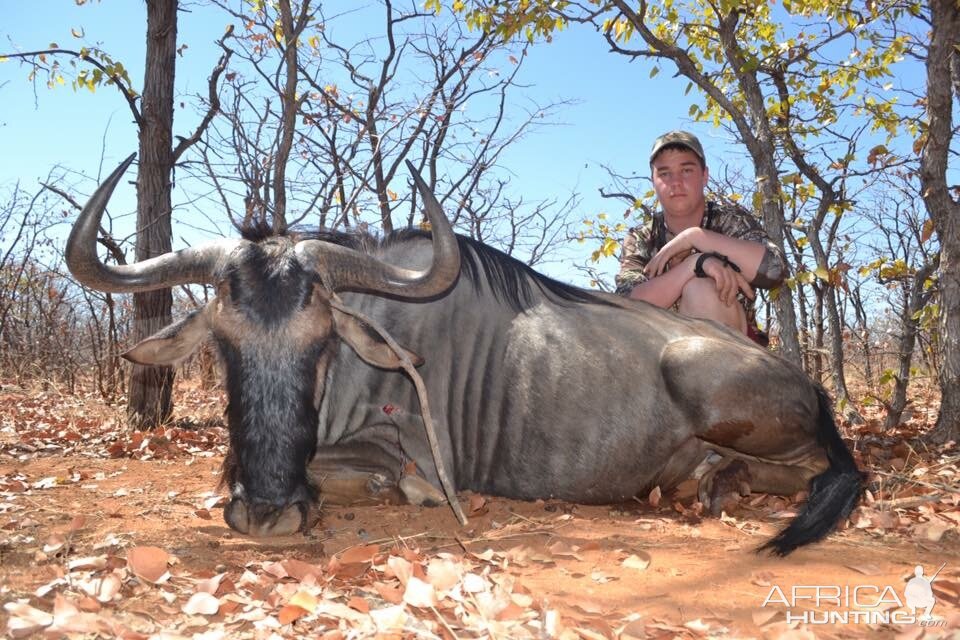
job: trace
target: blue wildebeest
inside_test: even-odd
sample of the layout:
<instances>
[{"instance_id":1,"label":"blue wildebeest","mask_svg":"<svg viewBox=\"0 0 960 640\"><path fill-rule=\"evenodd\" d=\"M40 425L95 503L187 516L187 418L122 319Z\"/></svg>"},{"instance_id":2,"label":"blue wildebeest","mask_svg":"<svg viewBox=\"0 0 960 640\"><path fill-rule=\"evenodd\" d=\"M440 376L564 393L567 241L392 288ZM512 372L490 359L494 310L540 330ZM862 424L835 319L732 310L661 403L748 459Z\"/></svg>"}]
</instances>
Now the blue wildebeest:
<instances>
[{"instance_id":1,"label":"blue wildebeest","mask_svg":"<svg viewBox=\"0 0 960 640\"><path fill-rule=\"evenodd\" d=\"M104 265L97 256L96 235L102 213L131 156L96 191L76 221L66 248L67 264L81 284L104 291L135 292L188 283L213 284L217 296L210 304L133 347L125 357L144 364L175 364L211 336L224 366L230 446L224 477L232 495L224 519L233 529L253 535L284 535L313 526L317 502L350 503L384 501L396 495L421 504L442 499L413 384L398 368L400 358L355 317L330 306L331 294L341 291L344 302L384 327L418 362L437 421L440 454L456 488L521 499L552 498L585 503L620 502L658 485L666 490L685 480L712 451L723 459L701 478L701 495L707 500L723 469L736 465L754 490L788 495L809 485L809 498L793 522L765 546L782 555L826 535L854 508L862 491L862 476L836 428L827 395L798 368L713 323L689 319L649 305L562 284L481 243L454 235L435 197L413 171L433 233L402 232L383 239L343 234L249 238L219 241L123 266ZM413 461L420 475L405 473Z\"/></svg>"}]
</instances>

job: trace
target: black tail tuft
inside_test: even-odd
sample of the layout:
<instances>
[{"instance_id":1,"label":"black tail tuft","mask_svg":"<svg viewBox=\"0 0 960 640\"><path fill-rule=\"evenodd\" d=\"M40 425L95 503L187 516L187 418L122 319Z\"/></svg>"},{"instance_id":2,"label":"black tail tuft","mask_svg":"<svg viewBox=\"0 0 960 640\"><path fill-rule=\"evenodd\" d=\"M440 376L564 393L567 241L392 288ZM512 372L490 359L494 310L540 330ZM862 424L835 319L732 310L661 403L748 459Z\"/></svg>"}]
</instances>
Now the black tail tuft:
<instances>
[{"instance_id":1,"label":"black tail tuft","mask_svg":"<svg viewBox=\"0 0 960 640\"><path fill-rule=\"evenodd\" d=\"M841 437L834 421L830 399L822 388L817 386L819 405L816 436L819 444L825 449L829 464L828 469L811 480L809 498L791 524L759 549L770 550L774 555L785 556L801 546L818 541L830 533L840 521L848 517L858 503L864 490L864 475L857 469L854 459Z\"/></svg>"}]
</instances>

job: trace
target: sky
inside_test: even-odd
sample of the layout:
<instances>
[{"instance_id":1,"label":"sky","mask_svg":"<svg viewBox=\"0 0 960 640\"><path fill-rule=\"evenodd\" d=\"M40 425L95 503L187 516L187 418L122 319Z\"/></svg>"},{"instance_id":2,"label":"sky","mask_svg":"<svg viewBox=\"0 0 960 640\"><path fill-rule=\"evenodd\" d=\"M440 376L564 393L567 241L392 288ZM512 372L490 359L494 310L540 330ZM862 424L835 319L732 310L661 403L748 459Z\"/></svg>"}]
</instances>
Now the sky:
<instances>
[{"instance_id":1,"label":"sky","mask_svg":"<svg viewBox=\"0 0 960 640\"><path fill-rule=\"evenodd\" d=\"M583 196L575 218L591 218L603 210L622 220L623 205L599 197L598 189L609 184L604 166L614 167L619 174L648 174L647 155L655 137L674 128L687 128L700 136L715 175L725 163L742 164L744 156L720 131L707 124L692 124L686 114L696 94L682 95L687 83L665 68L651 80L649 62L631 62L608 51L604 40L590 29L577 25L557 34L551 44L531 48L520 79L530 88L515 95L516 105L571 100L554 118L562 124L533 132L509 150L501 163L513 176L513 196L528 200L565 199L575 190ZM137 149L136 133L127 104L113 87L103 86L94 93L65 86L50 90L43 75L32 83L28 80L29 67L13 60L0 63L0 148L5 150L0 165L0 190L18 181L23 188L32 191L56 164L68 171L60 187L85 195L94 185L89 178L107 174L125 156ZM1 1L5 18L0 25L0 52L28 51L46 48L52 41L65 48L98 45L123 62L137 86L142 79L145 44L145 3L141 0L91 0L79 7L74 0ZM177 61L177 95L185 98L206 91L207 76L220 54L214 43L232 19L218 9L183 2L190 12L180 14L178 42L189 45ZM583 285L583 277L568 265L544 265L550 275ZM188 134L195 119L189 105L175 115L175 134ZM132 186L120 186L114 202L132 199ZM581 263L594 247L574 248L571 258ZM599 268L612 277L617 262L609 257ZM174 212L175 242L178 235L177 218L194 214L180 207ZM358 27L357 38L369 36Z\"/></svg>"}]
</instances>

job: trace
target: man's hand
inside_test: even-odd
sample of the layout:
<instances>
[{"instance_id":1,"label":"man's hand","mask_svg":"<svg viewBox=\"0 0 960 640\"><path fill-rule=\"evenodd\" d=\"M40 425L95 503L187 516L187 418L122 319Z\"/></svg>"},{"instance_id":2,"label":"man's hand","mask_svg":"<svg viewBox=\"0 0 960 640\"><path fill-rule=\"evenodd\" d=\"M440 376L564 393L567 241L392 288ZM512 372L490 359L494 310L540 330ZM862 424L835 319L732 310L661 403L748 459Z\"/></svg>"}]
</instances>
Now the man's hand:
<instances>
[{"instance_id":1,"label":"man's hand","mask_svg":"<svg viewBox=\"0 0 960 640\"><path fill-rule=\"evenodd\" d=\"M710 256L705 258L702 264L702 269L704 273L715 281L719 299L728 306L737 303L737 291L742 290L748 298L753 299L755 294L752 288L741 273L726 265L721 259Z\"/></svg>"},{"instance_id":2,"label":"man's hand","mask_svg":"<svg viewBox=\"0 0 960 640\"><path fill-rule=\"evenodd\" d=\"M655 277L661 275L671 264L673 259L677 257L684 257L693 250L697 248L693 243L694 234L701 230L698 228L690 228L682 231L660 249L647 264L644 270L645 274L649 277Z\"/></svg>"}]
</instances>

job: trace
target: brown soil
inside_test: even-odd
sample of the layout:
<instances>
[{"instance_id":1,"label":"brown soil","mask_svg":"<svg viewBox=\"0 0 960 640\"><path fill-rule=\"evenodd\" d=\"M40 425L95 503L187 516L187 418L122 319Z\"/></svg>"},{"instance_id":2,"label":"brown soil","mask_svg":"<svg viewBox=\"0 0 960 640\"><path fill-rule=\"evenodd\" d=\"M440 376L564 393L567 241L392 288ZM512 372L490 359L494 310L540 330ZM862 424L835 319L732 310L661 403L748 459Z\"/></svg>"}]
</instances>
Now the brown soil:
<instances>
[{"instance_id":1,"label":"brown soil","mask_svg":"<svg viewBox=\"0 0 960 640\"><path fill-rule=\"evenodd\" d=\"M706 637L943 637L960 623L960 537L953 528L936 535L904 523L924 520L902 511L893 514L899 526L849 528L781 560L754 551L781 526L790 505L756 495L743 499L730 517L700 518L695 507L664 496L656 508L647 502L604 507L551 502L522 502L493 497L461 496L470 524L461 529L448 509L395 506L326 509L323 521L307 535L256 541L229 531L215 502L223 445L199 444L176 430L157 440L119 442L104 432L73 431L91 404L52 408L26 394L7 392L0 399L6 409L0 439L0 603L23 603L47 613L66 600L117 625L82 628L71 637L147 637L165 630L187 637L217 628L227 637L268 637L266 632L222 609L214 615L185 615L182 608L198 580L225 573L235 592L284 622L285 601L255 598L243 585L245 572L287 584L297 576L278 576L269 563L295 559L315 566L321 582L344 597L362 594L374 610L385 603L369 596L373 583L391 576L376 568L389 557L404 556L424 566L437 556L459 562L498 583L508 578L515 602L528 611L523 626L481 629L453 607L434 609L404 605L409 616L433 622L419 631L412 627L379 634L383 637L515 637L537 628L541 637L597 638ZM776 585L788 596L792 587L807 585L891 585L899 596L918 563L930 574L946 562L934 585L940 626L857 624L823 626L787 624L783 604L762 605ZM86 557L105 557L107 563L83 574L87 578L111 570L123 572L123 585L114 597L94 603L71 580L79 570L70 562ZM124 566L131 547L157 547L171 554L171 580L154 586ZM306 632L320 637L345 637L343 621L297 613L295 619L272 630L279 637L299 637ZM21 631L16 620L23 612L10 606L0 613L0 622L14 637L43 632L44 624ZM349 564L342 552L377 544L365 563ZM806 603L803 610L850 612L852 607ZM24 438L27 421L53 435ZM105 430L111 419L101 414L96 420ZM48 637L68 637L70 633L47 630ZM42 587L65 577L49 590Z\"/></svg>"}]
</instances>

